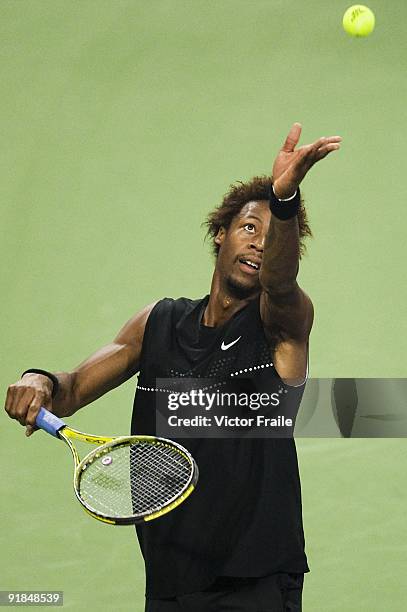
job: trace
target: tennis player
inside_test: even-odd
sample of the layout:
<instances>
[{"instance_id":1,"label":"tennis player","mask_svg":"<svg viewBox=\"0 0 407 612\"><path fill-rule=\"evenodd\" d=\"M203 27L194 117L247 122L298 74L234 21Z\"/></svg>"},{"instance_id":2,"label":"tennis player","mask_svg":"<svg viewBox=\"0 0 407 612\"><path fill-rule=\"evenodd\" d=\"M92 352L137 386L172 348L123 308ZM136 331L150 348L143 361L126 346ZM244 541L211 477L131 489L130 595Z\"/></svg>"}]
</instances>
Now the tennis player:
<instances>
[{"instance_id":1,"label":"tennis player","mask_svg":"<svg viewBox=\"0 0 407 612\"><path fill-rule=\"evenodd\" d=\"M304 238L311 234L299 189L300 184L312 166L340 147L340 136L321 138L308 145L297 147L302 126L295 122L273 164L272 178L260 177L232 186L219 207L208 216L207 224L216 257L210 294L199 300L166 298L148 306L126 323L114 340L70 372L53 373L36 368L26 371L20 380L8 388L5 408L9 415L26 427L28 436L34 431L35 418L42 405L62 417L69 416L139 372L132 422L132 433L155 434L157 379L183 377L231 377L249 371L277 383L300 401L308 372L308 340L313 321L313 307L310 299L296 282ZM206 439L182 440L196 459L200 472L198 487L192 496L176 510L151 523L136 528L146 568L146 612L277 612L301 610L303 575L309 570L304 549L300 484L294 438L289 437Z\"/></svg>"}]
</instances>

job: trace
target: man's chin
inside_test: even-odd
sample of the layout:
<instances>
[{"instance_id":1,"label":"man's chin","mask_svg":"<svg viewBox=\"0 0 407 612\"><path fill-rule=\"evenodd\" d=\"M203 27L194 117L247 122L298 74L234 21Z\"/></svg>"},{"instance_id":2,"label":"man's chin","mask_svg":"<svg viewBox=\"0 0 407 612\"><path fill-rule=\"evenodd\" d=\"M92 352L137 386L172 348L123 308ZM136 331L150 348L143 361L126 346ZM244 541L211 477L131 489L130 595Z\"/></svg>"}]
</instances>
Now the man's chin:
<instances>
[{"instance_id":1,"label":"man's chin","mask_svg":"<svg viewBox=\"0 0 407 612\"><path fill-rule=\"evenodd\" d=\"M238 299L247 299L254 296L259 293L261 288L258 280L250 283L240 281L230 276L226 278L226 284L230 295Z\"/></svg>"}]
</instances>

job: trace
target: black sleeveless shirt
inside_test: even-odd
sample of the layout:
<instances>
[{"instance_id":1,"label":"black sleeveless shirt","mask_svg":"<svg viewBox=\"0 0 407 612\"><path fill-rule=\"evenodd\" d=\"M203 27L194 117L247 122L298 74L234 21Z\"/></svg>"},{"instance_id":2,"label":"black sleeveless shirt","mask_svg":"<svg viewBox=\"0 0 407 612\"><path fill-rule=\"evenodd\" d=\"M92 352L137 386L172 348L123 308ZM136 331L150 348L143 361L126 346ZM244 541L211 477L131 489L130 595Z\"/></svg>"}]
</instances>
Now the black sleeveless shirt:
<instances>
[{"instance_id":1,"label":"black sleeveless shirt","mask_svg":"<svg viewBox=\"0 0 407 612\"><path fill-rule=\"evenodd\" d=\"M202 590L207 587L219 576L258 577L277 572L303 573L309 571L304 546L299 474L294 438L177 439L193 454L199 468L199 479L196 490L179 508L148 524L137 526L137 533L146 567L146 596L152 598L166 598ZM254 376L263 376L266 386L275 385L285 386L295 396L298 406L305 386L289 387L283 383L272 363L272 354L264 333L259 307L259 298L252 301L218 329L200 325L209 296L199 300L165 298L157 303L149 315L143 341L139 376L132 417L132 434L155 434L156 378L193 377L218 378L234 376L250 371ZM230 349L220 349L231 344Z\"/></svg>"}]
</instances>

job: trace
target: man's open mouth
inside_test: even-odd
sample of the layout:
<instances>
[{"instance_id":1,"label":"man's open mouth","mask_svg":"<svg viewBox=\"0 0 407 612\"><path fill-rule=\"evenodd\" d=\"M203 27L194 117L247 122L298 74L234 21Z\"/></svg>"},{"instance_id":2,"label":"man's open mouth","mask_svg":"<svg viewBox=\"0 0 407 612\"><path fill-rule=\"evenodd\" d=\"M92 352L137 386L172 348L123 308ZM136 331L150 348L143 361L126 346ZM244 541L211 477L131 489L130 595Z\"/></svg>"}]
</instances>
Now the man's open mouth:
<instances>
[{"instance_id":1,"label":"man's open mouth","mask_svg":"<svg viewBox=\"0 0 407 612\"><path fill-rule=\"evenodd\" d=\"M260 267L260 264L250 259L246 258L239 258L239 262L245 265L254 270L256 270L258 271Z\"/></svg>"}]
</instances>

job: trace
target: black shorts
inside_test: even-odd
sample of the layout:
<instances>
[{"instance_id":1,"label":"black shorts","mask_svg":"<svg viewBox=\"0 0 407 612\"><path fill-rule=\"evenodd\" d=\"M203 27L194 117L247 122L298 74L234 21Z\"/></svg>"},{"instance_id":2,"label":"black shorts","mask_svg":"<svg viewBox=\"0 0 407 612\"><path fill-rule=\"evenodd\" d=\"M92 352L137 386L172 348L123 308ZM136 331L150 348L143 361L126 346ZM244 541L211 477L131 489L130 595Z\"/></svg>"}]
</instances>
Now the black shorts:
<instances>
[{"instance_id":1,"label":"black shorts","mask_svg":"<svg viewBox=\"0 0 407 612\"><path fill-rule=\"evenodd\" d=\"M302 612L302 602L303 574L278 573L260 578L218 578L212 586L202 591L180 596L170 599L146 599L145 612L224 612L233 610L233 612Z\"/></svg>"}]
</instances>

